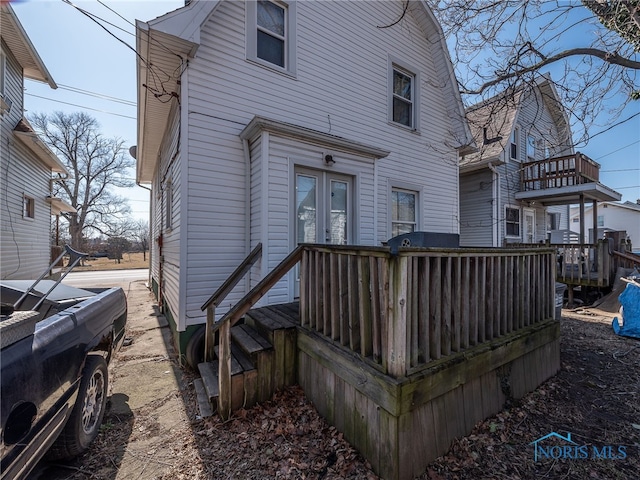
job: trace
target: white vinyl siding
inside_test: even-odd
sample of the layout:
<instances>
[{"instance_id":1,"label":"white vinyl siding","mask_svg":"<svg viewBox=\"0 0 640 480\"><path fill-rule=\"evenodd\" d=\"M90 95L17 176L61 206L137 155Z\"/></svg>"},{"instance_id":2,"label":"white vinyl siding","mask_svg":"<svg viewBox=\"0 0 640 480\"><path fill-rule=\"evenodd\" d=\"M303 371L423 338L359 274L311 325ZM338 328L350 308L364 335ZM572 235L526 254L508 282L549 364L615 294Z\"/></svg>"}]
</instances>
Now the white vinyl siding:
<instances>
[{"instance_id":1,"label":"white vinyl siding","mask_svg":"<svg viewBox=\"0 0 640 480\"><path fill-rule=\"evenodd\" d=\"M458 233L457 153L453 149L451 117L456 98L444 95L444 88L422 88L415 100L418 132L388 124L388 60L394 58L411 67L423 85L443 85L450 81L440 58L433 55L440 45L424 37L435 32L423 32L409 11L403 21L405 28L381 29L371 28L403 13L401 2L290 2L288 14L296 3L296 56L298 60L295 77L250 59L247 19L253 2L223 2L202 28L198 53L188 64L189 93L180 100L188 122L180 127L187 132L188 144L182 146L187 172L180 195L189 219L181 218L180 235L185 240L186 262L180 265L180 274L186 276L184 317L180 327L205 321L200 306L233 271L257 242L263 242L263 260L251 273L252 283L278 264L294 248L291 213L291 176L295 164L324 170L323 153L330 150L336 162L331 171L353 177L355 236L349 243L377 246L389 237L389 181L400 174L421 187L418 224L431 232ZM250 142L251 166L247 172L243 145L238 135L254 116L261 116L391 151L388 157L377 160L269 133L269 145ZM292 300L292 273L267 294L264 303ZM216 312L223 313L241 297L246 286L241 282ZM251 198L247 202L245 177L251 173ZM250 236L246 236L247 214L251 222Z\"/></svg>"},{"instance_id":2,"label":"white vinyl siding","mask_svg":"<svg viewBox=\"0 0 640 480\"><path fill-rule=\"evenodd\" d=\"M493 237L496 222L492 198L493 193L492 174L490 170L486 169L472 174L462 175L460 179L460 245L467 247L494 247Z\"/></svg>"},{"instance_id":3,"label":"white vinyl siding","mask_svg":"<svg viewBox=\"0 0 640 480\"><path fill-rule=\"evenodd\" d=\"M4 95L12 104L11 110L3 115L0 124L2 145L0 152L0 279L34 279L39 277L50 263L50 229L51 223L50 206L45 200L49 193L50 169L41 163L29 149L14 138L13 129L23 116L23 84L22 70L3 42L2 47L5 59L4 80ZM34 218L24 218L24 195L33 199Z\"/></svg>"}]
</instances>

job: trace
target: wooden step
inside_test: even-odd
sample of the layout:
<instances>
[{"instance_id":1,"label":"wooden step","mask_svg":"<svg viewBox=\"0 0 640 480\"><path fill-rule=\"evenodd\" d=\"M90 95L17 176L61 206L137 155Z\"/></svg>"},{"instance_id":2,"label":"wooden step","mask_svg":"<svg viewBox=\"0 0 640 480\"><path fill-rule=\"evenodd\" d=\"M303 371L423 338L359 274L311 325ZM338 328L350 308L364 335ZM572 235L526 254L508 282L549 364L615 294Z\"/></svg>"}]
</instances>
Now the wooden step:
<instances>
[{"instance_id":1,"label":"wooden step","mask_svg":"<svg viewBox=\"0 0 640 480\"><path fill-rule=\"evenodd\" d=\"M219 395L218 368L218 364L217 360L210 362L203 362L197 365L200 373L207 396L210 402L213 404L217 403L217 399Z\"/></svg>"},{"instance_id":2,"label":"wooden step","mask_svg":"<svg viewBox=\"0 0 640 480\"><path fill-rule=\"evenodd\" d=\"M251 326L258 332L269 340L274 349L273 388L277 390L296 382L296 363L297 359L296 348L296 325L292 309L287 310L281 305L276 305L250 310L245 317L246 324Z\"/></svg>"},{"instance_id":3,"label":"wooden step","mask_svg":"<svg viewBox=\"0 0 640 480\"><path fill-rule=\"evenodd\" d=\"M272 344L267 341L264 337L257 333L250 325L243 324L241 325L237 325L231 328L231 333L232 341L238 345L240 349L247 353L249 357L258 352L272 348Z\"/></svg>"},{"instance_id":4,"label":"wooden step","mask_svg":"<svg viewBox=\"0 0 640 480\"><path fill-rule=\"evenodd\" d=\"M198 378L194 380L194 386L196 393L200 417L205 418L213 416L214 410L212 406L211 401L206 391L202 378Z\"/></svg>"}]
</instances>

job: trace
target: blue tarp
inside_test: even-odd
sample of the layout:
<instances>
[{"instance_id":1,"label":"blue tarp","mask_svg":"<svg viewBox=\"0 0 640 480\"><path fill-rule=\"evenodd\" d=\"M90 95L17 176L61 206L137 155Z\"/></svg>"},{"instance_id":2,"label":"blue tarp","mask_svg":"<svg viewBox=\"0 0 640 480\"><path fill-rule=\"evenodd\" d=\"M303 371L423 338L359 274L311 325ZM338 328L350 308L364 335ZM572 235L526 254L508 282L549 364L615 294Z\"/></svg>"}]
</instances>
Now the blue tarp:
<instances>
[{"instance_id":1,"label":"blue tarp","mask_svg":"<svg viewBox=\"0 0 640 480\"><path fill-rule=\"evenodd\" d=\"M619 299L622 306L622 326L617 317L614 317L612 326L615 333L619 335L631 337L640 339L640 284L634 282L627 285L624 291L620 294Z\"/></svg>"}]
</instances>

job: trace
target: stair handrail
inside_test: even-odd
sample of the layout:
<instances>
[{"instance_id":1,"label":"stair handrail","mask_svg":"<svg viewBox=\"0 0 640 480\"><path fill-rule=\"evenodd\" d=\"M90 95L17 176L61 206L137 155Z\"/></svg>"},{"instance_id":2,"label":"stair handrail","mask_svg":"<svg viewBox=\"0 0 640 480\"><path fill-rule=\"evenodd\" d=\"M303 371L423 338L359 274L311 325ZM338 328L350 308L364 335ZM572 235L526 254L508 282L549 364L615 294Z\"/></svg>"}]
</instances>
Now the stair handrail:
<instances>
[{"instance_id":1,"label":"stair handrail","mask_svg":"<svg viewBox=\"0 0 640 480\"><path fill-rule=\"evenodd\" d=\"M215 320L215 308L220 304L239 282L261 256L262 252L262 244L260 241L238 267L234 271L200 308L203 311L207 310L207 319L205 329L205 361L209 361L213 359L215 342L214 335L217 328L214 328Z\"/></svg>"},{"instance_id":2,"label":"stair handrail","mask_svg":"<svg viewBox=\"0 0 640 480\"><path fill-rule=\"evenodd\" d=\"M223 420L227 420L231 413L231 339L230 330L248 310L300 261L305 245L299 245L270 272L217 322L214 321L215 317L213 314L214 308L211 303L207 308L207 328L211 322L211 336L219 330L218 377L219 385L218 412Z\"/></svg>"},{"instance_id":3,"label":"stair handrail","mask_svg":"<svg viewBox=\"0 0 640 480\"><path fill-rule=\"evenodd\" d=\"M209 298L201 307L201 311L205 311L210 305L218 306L230 292L239 282L261 256L262 250L262 243L258 243L247 257L243 261L225 281Z\"/></svg>"},{"instance_id":4,"label":"stair handrail","mask_svg":"<svg viewBox=\"0 0 640 480\"><path fill-rule=\"evenodd\" d=\"M640 255L629 252L623 252L614 250L612 253L613 253L614 257L617 257L625 260L629 262L634 266L640 266Z\"/></svg>"}]
</instances>

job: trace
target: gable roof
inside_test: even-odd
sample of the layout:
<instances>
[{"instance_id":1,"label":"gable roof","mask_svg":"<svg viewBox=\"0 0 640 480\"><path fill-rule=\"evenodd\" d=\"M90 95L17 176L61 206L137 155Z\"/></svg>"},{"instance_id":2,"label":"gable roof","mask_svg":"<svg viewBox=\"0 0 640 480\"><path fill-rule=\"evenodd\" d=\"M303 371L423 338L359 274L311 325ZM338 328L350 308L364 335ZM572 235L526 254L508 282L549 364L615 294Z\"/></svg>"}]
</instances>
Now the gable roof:
<instances>
[{"instance_id":1,"label":"gable roof","mask_svg":"<svg viewBox=\"0 0 640 480\"><path fill-rule=\"evenodd\" d=\"M511 135L515 127L525 93L537 90L546 108L563 137L570 141L571 137L571 131L568 118L550 76L542 75L536 79L533 84L514 89L510 89L472 106L467 109L467 119L473 136L478 146L478 151L465 157L460 163L461 170L470 171L485 167L490 163L495 165L504 163L504 153L509 144Z\"/></svg>"},{"instance_id":2,"label":"gable roof","mask_svg":"<svg viewBox=\"0 0 640 480\"><path fill-rule=\"evenodd\" d=\"M22 68L24 77L33 80L48 83L51 88L56 89L57 85L38 54L9 3L2 2L0 9L0 36L7 46Z\"/></svg>"},{"instance_id":3,"label":"gable roof","mask_svg":"<svg viewBox=\"0 0 640 480\"><path fill-rule=\"evenodd\" d=\"M187 59L194 56L199 46L201 28L216 11L223 0L192 0L187 5L148 22L136 21L136 50L139 55L137 61L138 101L137 182L147 182L151 180L171 109L178 95L180 73L185 67ZM475 151L473 137L470 132L442 29L425 0L409 3L409 9L428 36L429 43L439 46L435 50L436 64L441 66L439 74L441 82L449 98L453 99L448 105L451 128L456 142L455 146L461 153ZM157 72L174 72L172 76L163 75L160 83Z\"/></svg>"}]
</instances>

